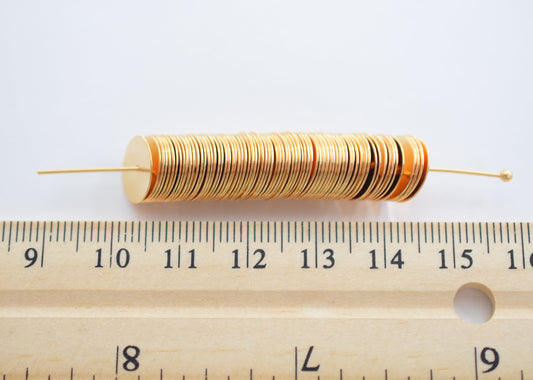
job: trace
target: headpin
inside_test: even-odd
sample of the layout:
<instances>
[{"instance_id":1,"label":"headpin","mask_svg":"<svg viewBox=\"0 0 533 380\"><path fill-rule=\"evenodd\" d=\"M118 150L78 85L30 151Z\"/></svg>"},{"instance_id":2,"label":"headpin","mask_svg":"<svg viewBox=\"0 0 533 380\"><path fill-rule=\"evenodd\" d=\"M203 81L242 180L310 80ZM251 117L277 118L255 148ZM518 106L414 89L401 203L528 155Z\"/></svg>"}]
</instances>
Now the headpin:
<instances>
[{"instance_id":1,"label":"headpin","mask_svg":"<svg viewBox=\"0 0 533 380\"><path fill-rule=\"evenodd\" d=\"M132 203L211 199L247 199L294 198L363 199L405 201L413 197L421 188L429 171L497 177L506 182L512 180L512 172L507 170L497 173L438 168L429 168L427 147L420 139L412 136L397 136L354 134L286 133L262 134L242 134L233 135L199 135L135 137L130 143L126 151L123 167L75 169L41 170L38 174L89 172L123 172L123 182L125 193Z\"/></svg>"}]
</instances>

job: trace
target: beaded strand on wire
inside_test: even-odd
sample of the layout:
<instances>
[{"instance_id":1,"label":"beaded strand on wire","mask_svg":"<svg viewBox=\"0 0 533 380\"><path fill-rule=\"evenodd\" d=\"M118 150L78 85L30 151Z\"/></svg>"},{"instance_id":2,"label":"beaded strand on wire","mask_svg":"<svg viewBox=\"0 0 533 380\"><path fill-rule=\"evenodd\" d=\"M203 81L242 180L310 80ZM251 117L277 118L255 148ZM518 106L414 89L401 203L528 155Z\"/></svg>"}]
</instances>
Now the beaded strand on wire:
<instances>
[{"instance_id":1,"label":"beaded strand on wire","mask_svg":"<svg viewBox=\"0 0 533 380\"><path fill-rule=\"evenodd\" d=\"M133 203L148 202L163 202L185 200L205 200L293 198L302 199L359 199L404 201L413 197L421 188L429 170L493 176L508 182L512 177L512 173L506 169L499 174L458 170L429 168L427 147L420 139L412 136L397 136L354 134L292 133L275 133L267 134L243 133L234 135L196 135L135 137L127 147L123 168L48 170L39 173L103 171L122 171L124 188L127 196Z\"/></svg>"}]
</instances>

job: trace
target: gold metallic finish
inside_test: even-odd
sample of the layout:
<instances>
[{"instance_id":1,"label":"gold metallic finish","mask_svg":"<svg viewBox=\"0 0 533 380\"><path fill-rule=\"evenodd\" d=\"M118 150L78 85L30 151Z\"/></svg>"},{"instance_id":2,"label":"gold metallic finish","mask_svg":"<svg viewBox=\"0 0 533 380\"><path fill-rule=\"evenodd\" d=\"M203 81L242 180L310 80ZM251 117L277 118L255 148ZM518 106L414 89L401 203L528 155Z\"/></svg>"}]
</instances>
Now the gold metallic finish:
<instances>
[{"instance_id":1,"label":"gold metallic finish","mask_svg":"<svg viewBox=\"0 0 533 380\"><path fill-rule=\"evenodd\" d=\"M302 143L298 136L292 133L285 133L283 135L286 142L291 148L291 154L292 166L291 170L294 170L294 175L291 175L286 187L285 193L288 198L295 197L300 186L306 184L310 175L309 171L311 168L308 156L306 153L307 149Z\"/></svg>"},{"instance_id":2,"label":"gold metallic finish","mask_svg":"<svg viewBox=\"0 0 533 380\"><path fill-rule=\"evenodd\" d=\"M422 140L415 138L416 142L420 145L421 151L423 155L423 165L422 169L421 178L416 184L416 186L409 197L404 200L408 200L418 193L418 192L422 187L426 179L429 168L429 157L428 153L427 148Z\"/></svg>"},{"instance_id":3,"label":"gold metallic finish","mask_svg":"<svg viewBox=\"0 0 533 380\"><path fill-rule=\"evenodd\" d=\"M336 155L330 140L323 134L316 134L311 136L313 143L316 148L317 155L316 158L317 166L315 179L312 187L310 191L309 196L313 198L323 198L330 193L329 189L330 189L335 178Z\"/></svg>"},{"instance_id":4,"label":"gold metallic finish","mask_svg":"<svg viewBox=\"0 0 533 380\"><path fill-rule=\"evenodd\" d=\"M400 201L402 195L405 191L408 186L414 171L416 163L415 162L415 153L407 137L405 136L397 136L396 139L399 144L403 162L402 169L399 181L394 191L390 194L389 199L394 200Z\"/></svg>"},{"instance_id":5,"label":"gold metallic finish","mask_svg":"<svg viewBox=\"0 0 533 380\"><path fill-rule=\"evenodd\" d=\"M400 194L397 195L397 200L400 201L404 200L409 194L414 182L415 182L419 175L420 171L420 161L419 163L420 156L418 151L418 147L414 143L410 136L401 136L400 138L405 141L406 152L411 155L412 159L412 166L410 171L406 172L406 176L404 178L406 182L404 187Z\"/></svg>"},{"instance_id":6,"label":"gold metallic finish","mask_svg":"<svg viewBox=\"0 0 533 380\"><path fill-rule=\"evenodd\" d=\"M187 199L186 196L193 185L191 181L192 176L189 169L191 165L198 166L198 163L190 162L190 156L193 154L185 141L186 136L182 136L176 137L172 136L172 137L167 138L176 149L175 157L176 161L174 165L173 165L175 172L173 184L173 190L171 199L182 200Z\"/></svg>"},{"instance_id":7,"label":"gold metallic finish","mask_svg":"<svg viewBox=\"0 0 533 380\"><path fill-rule=\"evenodd\" d=\"M419 173L417 175L416 179L412 181L412 186L410 186L410 193L402 200L407 200L413 197L424 182L427 172L428 163L427 154L423 153L427 151L419 139L411 136L411 139L416 146L417 146L417 150L419 155L418 166Z\"/></svg>"},{"instance_id":8,"label":"gold metallic finish","mask_svg":"<svg viewBox=\"0 0 533 380\"><path fill-rule=\"evenodd\" d=\"M291 133L291 136L294 142L294 146L297 147L296 156L298 176L295 180L295 184L293 190L287 195L292 198L301 198L305 193L306 189L309 185L312 177L313 177L315 168L314 157L314 152L311 139L307 134L301 134Z\"/></svg>"},{"instance_id":9,"label":"gold metallic finish","mask_svg":"<svg viewBox=\"0 0 533 380\"><path fill-rule=\"evenodd\" d=\"M395 168L397 164L398 155L397 154L396 144L395 143L390 136L377 136L381 141L384 145L384 150L386 153L386 164L385 169L383 175L383 179L382 184L380 188L375 195L375 199L379 200L383 198L383 195L387 193L391 186L394 180Z\"/></svg>"},{"instance_id":10,"label":"gold metallic finish","mask_svg":"<svg viewBox=\"0 0 533 380\"><path fill-rule=\"evenodd\" d=\"M289 163L287 159L286 154L285 148L279 136L279 135L274 134L269 136L269 138L274 148L274 168L272 177L268 191L264 195L265 198L273 198L277 196L283 197L283 189L286 183L287 176L290 175L289 168Z\"/></svg>"},{"instance_id":11,"label":"gold metallic finish","mask_svg":"<svg viewBox=\"0 0 533 380\"><path fill-rule=\"evenodd\" d=\"M377 153L376 156L377 157L376 164L376 182L368 197L368 198L373 200L377 199L383 188L388 182L389 177L386 176L387 169L389 165L389 154L387 150L387 147L379 135L373 136L368 136L369 139L374 142L374 147L375 145Z\"/></svg>"},{"instance_id":12,"label":"gold metallic finish","mask_svg":"<svg viewBox=\"0 0 533 380\"><path fill-rule=\"evenodd\" d=\"M417 171L416 176L411 181L408 194L406 194L402 200L407 200L414 196L416 190L422 182L422 177L424 173L424 169L427 165L427 162L423 152L424 150L418 139L413 137L409 137L415 147L418 155L417 166Z\"/></svg>"},{"instance_id":13,"label":"gold metallic finish","mask_svg":"<svg viewBox=\"0 0 533 380\"><path fill-rule=\"evenodd\" d=\"M194 199L203 186L207 173L207 167L206 150L204 146L200 144L196 136L189 136L190 144L195 152L195 156L197 161L197 164L195 169L196 177L195 183L188 195L188 199Z\"/></svg>"},{"instance_id":14,"label":"gold metallic finish","mask_svg":"<svg viewBox=\"0 0 533 380\"><path fill-rule=\"evenodd\" d=\"M302 197L313 198L320 198L320 190L324 183L326 179L327 169L329 168L329 164L325 155L327 151L322 147L322 140L319 134L314 135L310 135L310 140L314 155L313 160L314 166L314 170L308 186L302 195Z\"/></svg>"},{"instance_id":15,"label":"gold metallic finish","mask_svg":"<svg viewBox=\"0 0 533 380\"><path fill-rule=\"evenodd\" d=\"M410 136L405 136L406 141L410 148L412 152L413 156L413 167L411 175L407 184L404 190L398 197L398 201L403 201L409 198L412 192L416 186L422 172L423 164L423 157L417 144L415 139Z\"/></svg>"},{"instance_id":16,"label":"gold metallic finish","mask_svg":"<svg viewBox=\"0 0 533 380\"><path fill-rule=\"evenodd\" d=\"M122 172L124 189L127 197L132 203L139 203L145 200L151 186L151 182L155 179L152 170L152 157L149 144L145 138L137 136L130 142L127 148L123 163L124 167L133 167L137 166L147 170Z\"/></svg>"},{"instance_id":17,"label":"gold metallic finish","mask_svg":"<svg viewBox=\"0 0 533 380\"><path fill-rule=\"evenodd\" d=\"M147 200L148 196L152 193L153 190L156 185L157 180L160 175L160 160L159 149L157 144L152 136L147 136L146 140L148 144L151 156L152 164L152 177L150 187L148 191L144 200Z\"/></svg>"},{"instance_id":18,"label":"gold metallic finish","mask_svg":"<svg viewBox=\"0 0 533 380\"><path fill-rule=\"evenodd\" d=\"M340 138L341 144L344 144L347 153L347 157L348 163L346 169L346 174L344 178L342 187L339 190L338 197L339 199L348 198L353 191L352 189L357 178L360 165L360 155L358 152L358 145L351 143L345 135L341 135Z\"/></svg>"},{"instance_id":19,"label":"gold metallic finish","mask_svg":"<svg viewBox=\"0 0 533 380\"><path fill-rule=\"evenodd\" d=\"M397 144L391 136L382 136L383 140L386 144L389 158L389 164L386 175L387 177L387 181L377 199L383 199L389 193L390 189L394 186L396 179L396 169L398 165L399 154Z\"/></svg>"},{"instance_id":20,"label":"gold metallic finish","mask_svg":"<svg viewBox=\"0 0 533 380\"><path fill-rule=\"evenodd\" d=\"M251 194L251 198L265 198L264 194L268 192L269 185L273 177L275 160L274 146L267 135L260 136L262 135L252 134L255 145L256 144L261 155L259 160L260 166L258 169L260 173L260 177L257 182L257 186Z\"/></svg>"},{"instance_id":21,"label":"gold metallic finish","mask_svg":"<svg viewBox=\"0 0 533 380\"><path fill-rule=\"evenodd\" d=\"M285 156L285 170L283 170L283 176L281 177L282 185L280 192L284 198L289 198L293 187L295 182L300 175L300 166L297 161L297 156L298 146L293 144L294 143L287 134L283 133L284 134L277 134L276 138L282 143Z\"/></svg>"},{"instance_id":22,"label":"gold metallic finish","mask_svg":"<svg viewBox=\"0 0 533 380\"><path fill-rule=\"evenodd\" d=\"M238 147L235 143L235 136L231 135L232 136L225 136L223 143L226 154L227 160L229 163L225 169L226 175L223 186L220 191L220 195L218 199L233 199L236 191L236 180L238 176L239 172L239 167L242 166L242 162L239 156L240 154Z\"/></svg>"},{"instance_id":23,"label":"gold metallic finish","mask_svg":"<svg viewBox=\"0 0 533 380\"><path fill-rule=\"evenodd\" d=\"M363 163L367 168L367 174L364 178L364 183L360 191L353 199L365 199L371 191L377 180L377 169L379 157L377 157L377 148L374 143L369 137L368 135L362 135L363 140L361 143L368 147L369 153L369 157L367 161Z\"/></svg>"},{"instance_id":24,"label":"gold metallic finish","mask_svg":"<svg viewBox=\"0 0 533 380\"><path fill-rule=\"evenodd\" d=\"M172 153L169 139L162 137L158 137L158 142L160 145L161 158L162 174L157 196L158 196L158 200L166 200L166 191L170 181L171 176L176 172L172 170L176 161L176 160Z\"/></svg>"},{"instance_id":25,"label":"gold metallic finish","mask_svg":"<svg viewBox=\"0 0 533 380\"><path fill-rule=\"evenodd\" d=\"M195 200L206 199L204 194L208 193L214 181L217 171L217 162L216 158L217 153L214 145L212 139L207 136L201 135L197 135L199 136L194 136L199 148L203 155L205 162L203 166L205 171L205 175L199 185L194 194L193 193L191 199Z\"/></svg>"},{"instance_id":26,"label":"gold metallic finish","mask_svg":"<svg viewBox=\"0 0 533 380\"><path fill-rule=\"evenodd\" d=\"M123 167L114 168L62 169L58 170L38 171L41 174L104 171L122 171L125 193L132 203L149 202L161 202L182 200L233 199L310 198L386 200L405 201L411 199L421 188L429 171L460 173L497 177L504 181L512 180L512 172L505 170L499 173L492 173L450 169L430 168L427 148L421 140L412 136L394 136L357 134L289 133L273 133L261 135L253 133L242 133L235 135L198 135L134 137L127 149Z\"/></svg>"},{"instance_id":27,"label":"gold metallic finish","mask_svg":"<svg viewBox=\"0 0 533 380\"><path fill-rule=\"evenodd\" d=\"M350 157L355 161L353 174L352 173L344 193L342 194L343 198L354 199L363 187L370 168L367 163L370 157L370 149L368 145L361 143L365 141L362 135L342 135L343 138L348 146L351 147L353 155Z\"/></svg>"},{"instance_id":28,"label":"gold metallic finish","mask_svg":"<svg viewBox=\"0 0 533 380\"><path fill-rule=\"evenodd\" d=\"M157 155L157 161L159 164L157 170L157 174L154 186L152 190L147 198L147 201L159 200L158 196L160 192L162 187L161 182L167 178L166 171L166 165L165 161L167 160L166 154L165 147L160 144L159 137L155 136L150 138L156 147L155 155Z\"/></svg>"},{"instance_id":29,"label":"gold metallic finish","mask_svg":"<svg viewBox=\"0 0 533 380\"><path fill-rule=\"evenodd\" d=\"M239 185L237 185L236 181L239 175L239 169L244 163L239 155L240 154L239 149L235 141L235 136L226 136L225 141L226 146L226 150L229 154L228 153L230 164L226 181L225 179L226 187L221 192L221 199L233 199Z\"/></svg>"},{"instance_id":30,"label":"gold metallic finish","mask_svg":"<svg viewBox=\"0 0 533 380\"><path fill-rule=\"evenodd\" d=\"M242 183L239 191L236 195L236 199L248 198L249 194L256 182L258 173L258 162L257 149L255 145L251 143L251 137L242 133L236 136L242 148L243 154L242 179Z\"/></svg>"},{"instance_id":31,"label":"gold metallic finish","mask_svg":"<svg viewBox=\"0 0 533 380\"><path fill-rule=\"evenodd\" d=\"M495 173L479 171L465 170L456 169L440 168L430 168L429 171L436 172L473 175L479 176L496 177L500 179L505 182L512 180L513 176L512 171L507 169L503 170L499 173Z\"/></svg>"},{"instance_id":32,"label":"gold metallic finish","mask_svg":"<svg viewBox=\"0 0 533 380\"><path fill-rule=\"evenodd\" d=\"M145 200L149 201L153 198L154 194L157 194L157 190L160 186L161 178L164 178L164 173L162 173L162 169L163 161L160 152L161 148L159 144L154 137L150 136L149 135L148 139L154 163L154 168L155 174L153 183L147 196Z\"/></svg>"},{"instance_id":33,"label":"gold metallic finish","mask_svg":"<svg viewBox=\"0 0 533 380\"><path fill-rule=\"evenodd\" d=\"M172 139L167 139L163 139L166 149L167 158L169 156L169 161L165 163L167 174L167 178L162 184L161 199L168 199L173 187L175 183L176 175L176 171L175 169L177 161L176 158L176 150L172 141Z\"/></svg>"},{"instance_id":34,"label":"gold metallic finish","mask_svg":"<svg viewBox=\"0 0 533 380\"><path fill-rule=\"evenodd\" d=\"M239 141L236 136L227 136L227 140L229 143L229 148L231 153L232 161L232 170L228 180L229 185L229 189L227 191L226 199L237 199L238 195L241 191L242 184L244 179L242 174L245 172L247 163L247 158L243 149Z\"/></svg>"},{"instance_id":35,"label":"gold metallic finish","mask_svg":"<svg viewBox=\"0 0 533 380\"><path fill-rule=\"evenodd\" d=\"M225 154L223 147L220 143L217 136L208 136L212 143L214 149L215 155L215 175L212 182L207 186L205 195L203 199L216 199L218 189L221 185L223 176L224 176Z\"/></svg>"},{"instance_id":36,"label":"gold metallic finish","mask_svg":"<svg viewBox=\"0 0 533 380\"><path fill-rule=\"evenodd\" d=\"M330 165L330 171L329 178L321 195L323 197L328 197L329 194L334 194L333 189L337 183L340 176L341 176L342 172L341 172L343 165L338 148L332 135L328 134L321 137L324 139L325 145L332 155L329 156L327 160Z\"/></svg>"},{"instance_id":37,"label":"gold metallic finish","mask_svg":"<svg viewBox=\"0 0 533 380\"><path fill-rule=\"evenodd\" d=\"M329 137L331 139L337 153L336 163L338 163L336 166L336 177L330 192L336 200L341 198L340 195L345 187L347 178L350 174L348 168L350 163L349 160L349 152L346 145L340 136L331 134Z\"/></svg>"},{"instance_id":38,"label":"gold metallic finish","mask_svg":"<svg viewBox=\"0 0 533 380\"><path fill-rule=\"evenodd\" d=\"M182 183L176 188L183 187L180 195L180 199L190 199L191 194L200 178L199 171L201 168L201 164L198 152L196 148L196 145L190 136L183 136L177 140L173 135L170 140L173 140L181 145L183 152L183 157L181 162L182 172L183 174Z\"/></svg>"},{"instance_id":39,"label":"gold metallic finish","mask_svg":"<svg viewBox=\"0 0 533 380\"><path fill-rule=\"evenodd\" d=\"M104 172L149 172L152 170L148 167L132 166L124 166L122 167L113 167L91 168L84 168L64 169L42 170L38 170L36 174L56 174L79 173Z\"/></svg>"},{"instance_id":40,"label":"gold metallic finish","mask_svg":"<svg viewBox=\"0 0 533 380\"><path fill-rule=\"evenodd\" d=\"M246 174L248 171L248 166L249 162L247 148L243 143L239 135L234 135L232 139L232 149L234 149L236 153L236 157L237 163L233 180L231 195L231 199L238 199L242 197L243 189L247 181Z\"/></svg>"}]
</instances>

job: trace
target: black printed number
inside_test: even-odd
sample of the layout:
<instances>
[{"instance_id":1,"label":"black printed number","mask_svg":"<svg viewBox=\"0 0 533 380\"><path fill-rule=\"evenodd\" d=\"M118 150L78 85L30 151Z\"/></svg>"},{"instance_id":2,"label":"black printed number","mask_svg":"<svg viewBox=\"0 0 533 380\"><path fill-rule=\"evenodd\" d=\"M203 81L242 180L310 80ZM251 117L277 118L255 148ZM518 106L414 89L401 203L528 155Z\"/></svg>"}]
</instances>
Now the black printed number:
<instances>
[{"instance_id":1,"label":"black printed number","mask_svg":"<svg viewBox=\"0 0 533 380\"><path fill-rule=\"evenodd\" d=\"M117 251L115 256L116 264L119 268L126 268L128 265L130 261L130 255L129 251L125 248L122 248ZM97 256L97 262L95 266L95 268L103 268L102 261L102 249L100 248L96 250ZM110 260L109 266L111 267L111 262Z\"/></svg>"},{"instance_id":2,"label":"black printed number","mask_svg":"<svg viewBox=\"0 0 533 380\"><path fill-rule=\"evenodd\" d=\"M252 253L252 257L257 257L255 264L251 267L254 269L265 269L267 265L265 261L266 256L266 252L262 249L257 249ZM237 248L236 250L232 251L234 257L232 269L240 269L239 260L239 252ZM246 268L250 268L250 257L247 253L246 262Z\"/></svg>"},{"instance_id":3,"label":"black printed number","mask_svg":"<svg viewBox=\"0 0 533 380\"><path fill-rule=\"evenodd\" d=\"M472 251L471 249L465 249L462 254L461 257L466 260L467 264L462 264L461 267L463 269L468 269L472 266L473 262L472 256L469 254L473 252Z\"/></svg>"},{"instance_id":4,"label":"black printed number","mask_svg":"<svg viewBox=\"0 0 533 380\"><path fill-rule=\"evenodd\" d=\"M38 257L38 253L36 249L34 248L28 248L25 252L24 256L28 263L25 267L26 268L28 268L34 265L37 261Z\"/></svg>"},{"instance_id":5,"label":"black printed number","mask_svg":"<svg viewBox=\"0 0 533 380\"><path fill-rule=\"evenodd\" d=\"M122 352L124 359L126 359L122 365L123 369L130 372L135 371L139 368L139 364L138 360L137 360L140 354L140 350L138 346L129 345L124 348Z\"/></svg>"},{"instance_id":6,"label":"black printed number","mask_svg":"<svg viewBox=\"0 0 533 380\"><path fill-rule=\"evenodd\" d=\"M327 262L323 264L322 263L322 268L326 269L330 269L334 267L335 263L334 252L332 249L326 248L322 253L322 254ZM301 267L303 269L308 269L310 268L309 264L308 251L309 250L305 249L300 252L303 254L303 263ZM318 266L318 262L316 262L319 259L315 256L315 268L319 267Z\"/></svg>"},{"instance_id":7,"label":"black printed number","mask_svg":"<svg viewBox=\"0 0 533 380\"><path fill-rule=\"evenodd\" d=\"M404 262L402 259L402 251L400 250L398 250L391 260L391 264L396 265L400 269L402 269Z\"/></svg>"},{"instance_id":8,"label":"black printed number","mask_svg":"<svg viewBox=\"0 0 533 380\"><path fill-rule=\"evenodd\" d=\"M463 269L467 269L471 268L473 264L472 249L466 249L462 252L461 257L463 260L463 262L460 267ZM448 269L448 266L446 264L447 259L446 256L446 252L444 249L437 252L440 254L441 262L439 269ZM455 268L455 261L454 259L453 265Z\"/></svg>"},{"instance_id":9,"label":"black printed number","mask_svg":"<svg viewBox=\"0 0 533 380\"><path fill-rule=\"evenodd\" d=\"M323 264L323 268L328 269L332 268L335 264L335 260L333 256L334 254L333 250L331 249L327 249L322 253L327 256L325 258L328 262L327 264Z\"/></svg>"},{"instance_id":10,"label":"black printed number","mask_svg":"<svg viewBox=\"0 0 533 380\"><path fill-rule=\"evenodd\" d=\"M392 265L396 265L398 269L402 269L405 263L405 262L402 258L402 252L400 248L394 255L390 261L391 266ZM376 250L372 250L369 252L371 256L371 264L370 269L379 269L377 263ZM387 267L387 263L385 262L384 261L384 265L385 269Z\"/></svg>"},{"instance_id":11,"label":"black printed number","mask_svg":"<svg viewBox=\"0 0 533 380\"><path fill-rule=\"evenodd\" d=\"M124 248L122 248L117 251L116 256L116 262L118 266L118 267L123 268L127 267L129 263L130 259L130 255L128 250Z\"/></svg>"},{"instance_id":12,"label":"black printed number","mask_svg":"<svg viewBox=\"0 0 533 380\"><path fill-rule=\"evenodd\" d=\"M514 250L512 249L507 252L510 258L510 267L509 265L508 269L517 269L516 265L515 267L515 263ZM533 255L532 253L529 257L529 263L533 268ZM525 261L523 264L525 269ZM524 258L525 260L525 257Z\"/></svg>"},{"instance_id":13,"label":"black printed number","mask_svg":"<svg viewBox=\"0 0 533 380\"><path fill-rule=\"evenodd\" d=\"M499 355L496 349L490 347L486 347L482 349L480 356L481 361L485 364L489 366L489 368L483 371L483 373L487 373L492 371L496 369L499 364Z\"/></svg>"}]
</instances>

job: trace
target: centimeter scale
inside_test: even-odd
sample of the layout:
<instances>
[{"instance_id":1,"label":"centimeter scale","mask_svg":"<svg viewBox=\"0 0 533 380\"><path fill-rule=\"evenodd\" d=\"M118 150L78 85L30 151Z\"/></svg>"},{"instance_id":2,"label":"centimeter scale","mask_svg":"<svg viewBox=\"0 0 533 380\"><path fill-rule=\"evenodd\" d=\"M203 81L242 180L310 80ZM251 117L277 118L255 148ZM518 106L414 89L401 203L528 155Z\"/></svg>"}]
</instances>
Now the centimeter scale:
<instances>
[{"instance_id":1,"label":"centimeter scale","mask_svg":"<svg viewBox=\"0 0 533 380\"><path fill-rule=\"evenodd\" d=\"M533 379L533 248L530 223L414 223L288 222L108 222L95 222L0 222L0 376L1 380L32 379L373 379ZM452 302L457 291L465 285L480 288L493 300L494 312L488 322L474 326L456 316Z\"/></svg>"}]
</instances>

